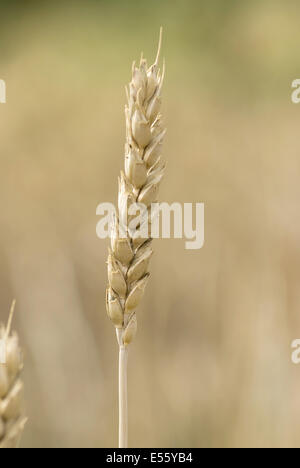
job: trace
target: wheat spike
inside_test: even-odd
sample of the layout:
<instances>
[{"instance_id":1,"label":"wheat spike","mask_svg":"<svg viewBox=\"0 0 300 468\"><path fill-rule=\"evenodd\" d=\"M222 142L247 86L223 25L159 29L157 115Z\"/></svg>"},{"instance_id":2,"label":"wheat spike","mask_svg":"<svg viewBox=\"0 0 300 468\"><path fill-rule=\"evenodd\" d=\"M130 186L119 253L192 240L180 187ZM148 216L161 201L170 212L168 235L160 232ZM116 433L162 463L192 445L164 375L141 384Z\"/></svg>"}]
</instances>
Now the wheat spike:
<instances>
[{"instance_id":1,"label":"wheat spike","mask_svg":"<svg viewBox=\"0 0 300 468\"><path fill-rule=\"evenodd\" d=\"M126 89L127 99L127 104L125 108L126 128L125 161L124 173L122 170L119 180L118 213L114 221L108 260L108 285L106 297L107 313L117 330L118 341L120 348L120 364L127 365L126 351L128 346L134 339L137 329L137 323L136 310L143 296L149 276L148 267L152 255L151 240L151 204L157 201L158 191L164 172L165 166L162 160L161 152L165 131L160 113L162 85L164 78L165 64L161 72L158 66L161 46L162 32L161 28L157 55L155 61L149 68L146 60L142 57L138 67L134 62L132 69L132 80ZM142 202L147 208L142 221L137 228L145 227L149 229L143 236L137 237L135 229L125 229L132 220L129 212L131 205ZM120 395L120 447L127 446L127 415L123 414L123 421L121 406L125 404L125 413L127 409L127 402L124 403L124 395ZM120 379L124 375L124 369L120 368ZM121 384L120 392L124 391Z\"/></svg>"},{"instance_id":2,"label":"wheat spike","mask_svg":"<svg viewBox=\"0 0 300 468\"><path fill-rule=\"evenodd\" d=\"M19 345L18 337L16 333L11 333L11 326L15 305L15 300L12 305L7 326L0 325L0 338L5 344L5 363L0 365L0 448L17 448L21 436L25 425L26 421L22 414L23 388L23 383L20 378L20 374L23 367L21 351Z\"/></svg>"},{"instance_id":3,"label":"wheat spike","mask_svg":"<svg viewBox=\"0 0 300 468\"><path fill-rule=\"evenodd\" d=\"M130 221L129 209L133 203L143 203L148 209L146 222L151 226L150 211L151 203L156 202L160 183L163 177L165 167L161 157L162 142L165 134L160 114L161 92L164 76L164 65L162 74L158 67L161 39L161 35L155 63L148 68L146 60L142 57L138 68L134 62L132 70L132 79L127 89L127 104L125 109L126 121L125 170L121 174L119 180L118 215L114 223L108 259L108 267L107 312L113 323L123 333L119 333L121 344L129 344L134 336L132 329L133 317L142 298L149 275L148 270L150 259L153 252L151 246L151 232L148 228L148 236L142 238L134 236L133 232L129 229L120 236L120 226ZM126 333L128 326L132 331ZM123 340L126 334L126 342Z\"/></svg>"}]
</instances>

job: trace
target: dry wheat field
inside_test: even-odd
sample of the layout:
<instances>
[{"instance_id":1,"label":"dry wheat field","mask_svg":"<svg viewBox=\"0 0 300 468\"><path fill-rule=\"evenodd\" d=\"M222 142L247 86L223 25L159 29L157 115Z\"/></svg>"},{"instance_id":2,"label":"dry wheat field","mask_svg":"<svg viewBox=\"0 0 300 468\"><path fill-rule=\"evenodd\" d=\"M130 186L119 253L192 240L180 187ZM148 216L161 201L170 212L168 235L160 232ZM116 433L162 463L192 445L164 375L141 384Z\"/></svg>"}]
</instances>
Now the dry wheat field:
<instances>
[{"instance_id":1,"label":"dry wheat field","mask_svg":"<svg viewBox=\"0 0 300 468\"><path fill-rule=\"evenodd\" d=\"M166 70L162 93L162 112L167 129L162 154L167 164L158 199L167 202L205 202L205 244L201 250L186 250L183 239L159 239L142 252L145 263L151 255L150 278L131 270L134 278L148 283L137 313L138 331L131 345L128 369L129 447L300 447L300 366L291 361L291 342L300 338L300 256L299 252L300 152L299 132L300 106L291 102L292 81L300 77L299 44L300 3L293 0L222 1L170 0L147 2L143 0L24 2L13 0L0 3L0 78L6 82L7 100L0 104L0 306L1 336L5 335L12 301L17 300L9 335L12 348L10 373L4 375L0 366L0 444L14 445L26 421L20 448L89 447L116 447L118 433L118 347L115 330L107 317L105 304L108 241L96 237L96 206L102 202L116 203L118 196L118 178L124 166L126 84L131 80L131 63L143 53L150 66L155 60L159 27L164 26L161 66L166 58ZM112 251L109 258L110 282L116 280L116 252ZM130 170L125 175L139 191L149 179L137 180ZM121 323L117 317L114 324L125 332L123 301ZM20 410L18 395L23 394L24 412ZM130 279L126 277L126 291L131 290Z\"/></svg>"}]
</instances>

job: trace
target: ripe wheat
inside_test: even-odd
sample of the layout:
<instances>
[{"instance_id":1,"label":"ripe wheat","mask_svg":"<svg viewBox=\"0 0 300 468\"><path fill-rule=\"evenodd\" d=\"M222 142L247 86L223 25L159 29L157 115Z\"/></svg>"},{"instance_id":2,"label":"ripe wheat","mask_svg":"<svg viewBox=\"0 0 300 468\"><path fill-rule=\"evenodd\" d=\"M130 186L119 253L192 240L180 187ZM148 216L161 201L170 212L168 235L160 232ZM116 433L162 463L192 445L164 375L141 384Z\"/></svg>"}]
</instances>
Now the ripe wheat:
<instances>
[{"instance_id":1,"label":"ripe wheat","mask_svg":"<svg viewBox=\"0 0 300 468\"><path fill-rule=\"evenodd\" d=\"M158 191L164 172L165 166L161 157L162 143L166 131L163 126L160 112L162 87L164 76L164 64L161 74L158 64L160 53L162 32L161 30L157 55L154 64L148 67L146 60L142 57L138 67L134 62L132 69L132 79L126 91L127 97L127 104L125 108L126 124L125 167L119 179L118 215L114 220L111 239L111 246L108 257L108 279L109 283L106 294L107 313L117 330L117 337L120 349L120 387L119 391L120 405L119 443L120 447L127 447L127 347L134 339L137 329L137 323L136 310L143 296L149 276L148 267L153 252L151 246L151 204L157 201ZM130 207L136 204L142 204L147 207L147 212L143 216L143 220L137 227L144 233L143 227L148 228L148 235L137 236L137 230L128 228L132 219L130 215Z\"/></svg>"},{"instance_id":2,"label":"ripe wheat","mask_svg":"<svg viewBox=\"0 0 300 468\"><path fill-rule=\"evenodd\" d=\"M26 420L22 415L23 387L23 383L19 376L23 366L21 351L19 345L18 337L16 333L10 333L15 301L12 306L7 327L0 325L0 339L5 341L5 364L0 364L0 448L17 448L21 436L26 422Z\"/></svg>"}]
</instances>

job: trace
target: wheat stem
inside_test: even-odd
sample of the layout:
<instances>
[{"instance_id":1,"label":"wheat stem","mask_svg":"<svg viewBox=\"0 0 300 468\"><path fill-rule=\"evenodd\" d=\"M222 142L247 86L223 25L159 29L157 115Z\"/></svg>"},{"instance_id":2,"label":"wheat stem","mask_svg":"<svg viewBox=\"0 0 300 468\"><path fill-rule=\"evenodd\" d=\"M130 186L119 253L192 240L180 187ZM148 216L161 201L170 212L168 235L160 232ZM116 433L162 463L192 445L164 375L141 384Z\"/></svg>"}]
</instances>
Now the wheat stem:
<instances>
[{"instance_id":1,"label":"wheat stem","mask_svg":"<svg viewBox=\"0 0 300 468\"><path fill-rule=\"evenodd\" d=\"M128 353L128 348L124 346L120 346L119 349L119 448L128 448L128 409L127 386L127 375Z\"/></svg>"}]
</instances>

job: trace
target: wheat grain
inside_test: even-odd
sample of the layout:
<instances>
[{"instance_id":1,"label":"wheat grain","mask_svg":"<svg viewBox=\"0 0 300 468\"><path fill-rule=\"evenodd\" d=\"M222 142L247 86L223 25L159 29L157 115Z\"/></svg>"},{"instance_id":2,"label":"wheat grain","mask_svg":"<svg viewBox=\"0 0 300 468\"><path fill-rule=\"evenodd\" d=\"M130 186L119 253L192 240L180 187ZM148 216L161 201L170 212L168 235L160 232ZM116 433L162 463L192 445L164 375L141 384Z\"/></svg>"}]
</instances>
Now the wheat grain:
<instances>
[{"instance_id":1,"label":"wheat grain","mask_svg":"<svg viewBox=\"0 0 300 468\"><path fill-rule=\"evenodd\" d=\"M10 313L8 324L6 327L0 325L0 338L5 344L5 363L0 365L0 448L17 448L21 436L26 422L26 420L22 415L23 387L23 383L19 376L23 366L21 351L19 345L18 337L16 333L10 333L11 325L15 304L13 301Z\"/></svg>"},{"instance_id":2,"label":"wheat grain","mask_svg":"<svg viewBox=\"0 0 300 468\"><path fill-rule=\"evenodd\" d=\"M120 404L119 443L120 447L127 447L127 377L126 373L128 346L134 339L137 329L137 323L136 310L143 296L149 276L148 269L152 253L151 242L151 229L143 236L137 237L135 229L127 229L131 220L130 207L135 204L144 204L147 208L142 221L137 228L151 228L151 204L157 201L158 190L164 173L165 166L161 157L162 144L165 133L160 113L161 97L161 92L164 76L164 64L162 74L158 67L161 45L162 31L161 29L157 55L154 64L148 67L146 61L142 56L139 66L133 64L132 71L132 79L126 91L127 95L127 104L125 108L126 124L125 171L121 173L119 180L118 215L116 216L112 230L111 243L108 259L108 286L106 296L107 313L117 330L117 336L120 349Z\"/></svg>"}]
</instances>

